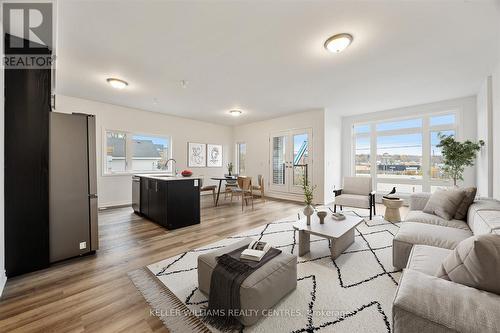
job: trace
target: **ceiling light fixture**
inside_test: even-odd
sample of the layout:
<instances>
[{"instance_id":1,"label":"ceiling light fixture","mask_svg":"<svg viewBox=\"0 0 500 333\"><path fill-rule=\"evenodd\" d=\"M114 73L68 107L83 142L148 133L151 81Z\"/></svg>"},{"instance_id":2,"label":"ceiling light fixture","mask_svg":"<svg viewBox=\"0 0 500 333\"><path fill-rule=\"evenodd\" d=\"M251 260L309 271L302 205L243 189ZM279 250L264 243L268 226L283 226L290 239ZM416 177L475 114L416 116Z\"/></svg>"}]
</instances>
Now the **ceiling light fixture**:
<instances>
[{"instance_id":1,"label":"ceiling light fixture","mask_svg":"<svg viewBox=\"0 0 500 333\"><path fill-rule=\"evenodd\" d=\"M352 42L354 37L350 34L346 33L340 33L342 34L337 34L327 39L324 44L325 49L333 53L339 53L346 49Z\"/></svg>"},{"instance_id":2,"label":"ceiling light fixture","mask_svg":"<svg viewBox=\"0 0 500 333\"><path fill-rule=\"evenodd\" d=\"M234 110L230 110L229 112L233 117L237 117L241 115L242 113L242 111L237 109L232 109Z\"/></svg>"},{"instance_id":3,"label":"ceiling light fixture","mask_svg":"<svg viewBox=\"0 0 500 333\"><path fill-rule=\"evenodd\" d=\"M113 88L118 89L123 89L128 86L128 83L126 81L115 78L109 78L106 80Z\"/></svg>"}]
</instances>

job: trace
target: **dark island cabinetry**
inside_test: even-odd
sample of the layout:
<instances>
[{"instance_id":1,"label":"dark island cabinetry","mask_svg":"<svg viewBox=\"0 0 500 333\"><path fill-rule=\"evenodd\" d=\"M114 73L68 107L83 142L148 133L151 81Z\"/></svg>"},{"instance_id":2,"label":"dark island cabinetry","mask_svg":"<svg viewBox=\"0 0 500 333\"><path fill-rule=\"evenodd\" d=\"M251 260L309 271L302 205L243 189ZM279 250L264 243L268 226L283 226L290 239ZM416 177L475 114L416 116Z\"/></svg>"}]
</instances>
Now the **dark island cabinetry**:
<instances>
[{"instance_id":1,"label":"dark island cabinetry","mask_svg":"<svg viewBox=\"0 0 500 333\"><path fill-rule=\"evenodd\" d=\"M140 179L140 214L146 217L152 221L168 229L175 229L200 223L200 194L199 179L191 178L183 178L168 176L142 175L137 175Z\"/></svg>"}]
</instances>

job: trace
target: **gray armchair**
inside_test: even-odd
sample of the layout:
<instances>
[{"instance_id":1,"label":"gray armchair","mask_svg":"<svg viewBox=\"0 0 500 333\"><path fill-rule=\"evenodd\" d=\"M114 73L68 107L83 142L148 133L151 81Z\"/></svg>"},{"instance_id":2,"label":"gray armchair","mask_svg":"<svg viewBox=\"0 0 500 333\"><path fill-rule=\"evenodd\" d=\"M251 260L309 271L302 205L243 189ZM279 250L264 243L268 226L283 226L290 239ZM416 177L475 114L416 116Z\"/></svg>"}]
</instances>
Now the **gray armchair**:
<instances>
[{"instance_id":1,"label":"gray armchair","mask_svg":"<svg viewBox=\"0 0 500 333\"><path fill-rule=\"evenodd\" d=\"M375 192L372 188L372 177L344 177L343 184L343 188L338 190L334 190L335 197L334 208L334 213L338 204L342 210L344 206L369 209L370 220L376 214L375 203Z\"/></svg>"}]
</instances>

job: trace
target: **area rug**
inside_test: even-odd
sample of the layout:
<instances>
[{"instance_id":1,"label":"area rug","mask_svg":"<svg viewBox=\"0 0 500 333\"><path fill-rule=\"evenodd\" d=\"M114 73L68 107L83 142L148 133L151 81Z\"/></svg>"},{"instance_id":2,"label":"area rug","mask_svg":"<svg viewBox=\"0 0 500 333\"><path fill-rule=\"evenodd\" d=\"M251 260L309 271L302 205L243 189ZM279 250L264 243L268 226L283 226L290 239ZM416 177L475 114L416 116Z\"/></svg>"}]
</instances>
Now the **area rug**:
<instances>
[{"instance_id":1,"label":"area rug","mask_svg":"<svg viewBox=\"0 0 500 333\"><path fill-rule=\"evenodd\" d=\"M311 236L310 254L298 258L298 278L297 289L284 298L266 316L253 326L241 328L241 332L372 332L392 332L391 306L401 273L392 266L392 240L399 227L397 223L386 222L382 217L375 217L372 221L367 219L356 228L355 243L335 260L331 259L327 239ZM211 251L232 243L239 239L249 237L268 242L285 252L298 254L298 233L291 227L300 215L276 221L203 247L186 252L150 265L143 269L132 272L129 275L152 309L151 314L159 317L170 331L186 332L187 328L191 331L201 332L218 331L204 325L198 317L203 313L203 308L207 303L207 297L197 289L197 258L199 254ZM358 215L358 210L344 213Z\"/></svg>"}]
</instances>

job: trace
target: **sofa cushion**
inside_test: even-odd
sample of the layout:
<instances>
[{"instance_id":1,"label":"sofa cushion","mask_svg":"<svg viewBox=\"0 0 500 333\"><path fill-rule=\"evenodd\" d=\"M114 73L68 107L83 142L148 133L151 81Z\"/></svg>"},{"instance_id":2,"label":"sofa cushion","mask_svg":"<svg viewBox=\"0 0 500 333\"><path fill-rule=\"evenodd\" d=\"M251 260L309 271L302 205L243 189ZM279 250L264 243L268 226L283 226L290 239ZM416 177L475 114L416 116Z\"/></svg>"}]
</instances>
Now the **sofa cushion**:
<instances>
[{"instance_id":1,"label":"sofa cushion","mask_svg":"<svg viewBox=\"0 0 500 333\"><path fill-rule=\"evenodd\" d=\"M467 223L475 235L486 234L491 233L493 230L500 229L500 201L491 199L481 199L477 200L470 206L467 219Z\"/></svg>"},{"instance_id":2,"label":"sofa cushion","mask_svg":"<svg viewBox=\"0 0 500 333\"><path fill-rule=\"evenodd\" d=\"M340 195L335 197L335 204L344 206L353 207L364 208L368 208L370 207L369 202L369 196L367 195L344 194L343 194Z\"/></svg>"},{"instance_id":3,"label":"sofa cushion","mask_svg":"<svg viewBox=\"0 0 500 333\"><path fill-rule=\"evenodd\" d=\"M416 245L426 245L449 249L453 249L463 240L473 235L472 232L468 230L446 227L424 223L412 222L404 222L401 226L393 241L393 266L399 269L406 267L409 256L413 246Z\"/></svg>"},{"instance_id":4,"label":"sofa cushion","mask_svg":"<svg viewBox=\"0 0 500 333\"><path fill-rule=\"evenodd\" d=\"M424 223L436 225L461 229L466 230L470 230L470 229L466 222L461 220L451 219L453 220L446 220L436 215L430 214L420 211L409 211L405 218L405 221L412 222Z\"/></svg>"},{"instance_id":5,"label":"sofa cushion","mask_svg":"<svg viewBox=\"0 0 500 333\"><path fill-rule=\"evenodd\" d=\"M441 266L443 262L453 250L445 249L431 246L423 245L415 245L412 250L408 261L407 268L415 270L433 276L435 273Z\"/></svg>"},{"instance_id":6,"label":"sofa cushion","mask_svg":"<svg viewBox=\"0 0 500 333\"><path fill-rule=\"evenodd\" d=\"M464 195L464 197L462 201L458 207L455 213L454 218L458 220L463 220L467 217L467 213L470 206L474 201L476 195L477 189L476 187L469 187L463 189Z\"/></svg>"},{"instance_id":7,"label":"sofa cushion","mask_svg":"<svg viewBox=\"0 0 500 333\"><path fill-rule=\"evenodd\" d=\"M498 294L500 295L500 236L493 234L487 234L485 235L473 236L461 242L445 259L435 275L448 280L468 286Z\"/></svg>"},{"instance_id":8,"label":"sofa cushion","mask_svg":"<svg viewBox=\"0 0 500 333\"><path fill-rule=\"evenodd\" d=\"M447 220L451 220L455 214L458 207L461 203L465 195L463 191L455 189L449 190L438 190L432 194L429 200L423 210L426 213L433 214L441 217Z\"/></svg>"}]
</instances>

